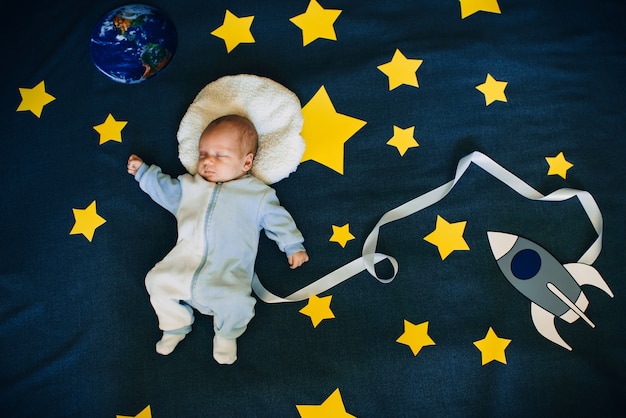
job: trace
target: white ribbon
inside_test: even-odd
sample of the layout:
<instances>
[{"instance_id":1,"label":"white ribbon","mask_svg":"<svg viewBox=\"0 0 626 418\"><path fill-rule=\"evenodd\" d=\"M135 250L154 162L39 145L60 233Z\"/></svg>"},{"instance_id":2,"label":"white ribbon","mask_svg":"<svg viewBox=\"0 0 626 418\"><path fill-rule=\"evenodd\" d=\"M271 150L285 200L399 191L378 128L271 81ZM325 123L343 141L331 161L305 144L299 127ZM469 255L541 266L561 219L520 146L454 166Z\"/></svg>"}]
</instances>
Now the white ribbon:
<instances>
[{"instance_id":1,"label":"white ribbon","mask_svg":"<svg viewBox=\"0 0 626 418\"><path fill-rule=\"evenodd\" d=\"M597 234L597 238L580 258L578 262L590 265L596 260L600 253L602 245L603 220L599 207L589 192L568 188L559 189L547 195L542 194L484 154L476 151L462 158L458 163L454 179L404 204L389 211L383 215L365 240L362 251L362 256L332 272L292 294L284 298L275 295L266 290L255 275L252 284L252 289L259 298L267 303L295 302L305 300L314 295L320 294L366 270L375 278L384 284L393 280L398 272L398 264L395 258L384 254L376 253L376 249L380 228L389 223L402 219L438 202L448 195L470 166L472 162L525 198L536 201L557 202L564 201L576 197L582 206ZM375 264L386 259L391 263L393 270L392 276L388 278L380 278L375 271Z\"/></svg>"}]
</instances>

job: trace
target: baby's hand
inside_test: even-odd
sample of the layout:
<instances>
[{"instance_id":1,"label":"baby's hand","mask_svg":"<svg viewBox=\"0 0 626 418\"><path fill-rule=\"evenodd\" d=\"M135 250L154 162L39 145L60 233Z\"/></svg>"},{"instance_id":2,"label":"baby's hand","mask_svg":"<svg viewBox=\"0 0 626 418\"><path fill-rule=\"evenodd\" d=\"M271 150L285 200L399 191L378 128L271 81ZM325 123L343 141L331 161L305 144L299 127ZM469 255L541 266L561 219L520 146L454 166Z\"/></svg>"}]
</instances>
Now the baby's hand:
<instances>
[{"instance_id":1,"label":"baby's hand","mask_svg":"<svg viewBox=\"0 0 626 418\"><path fill-rule=\"evenodd\" d=\"M127 169L128 173L134 176L137 172L143 163L143 160L139 157L138 156L133 154L129 157L127 165Z\"/></svg>"},{"instance_id":2,"label":"baby's hand","mask_svg":"<svg viewBox=\"0 0 626 418\"><path fill-rule=\"evenodd\" d=\"M306 251L301 251L295 253L288 257L288 261L291 269L295 269L295 268L299 267L306 262L309 261L309 257Z\"/></svg>"}]
</instances>

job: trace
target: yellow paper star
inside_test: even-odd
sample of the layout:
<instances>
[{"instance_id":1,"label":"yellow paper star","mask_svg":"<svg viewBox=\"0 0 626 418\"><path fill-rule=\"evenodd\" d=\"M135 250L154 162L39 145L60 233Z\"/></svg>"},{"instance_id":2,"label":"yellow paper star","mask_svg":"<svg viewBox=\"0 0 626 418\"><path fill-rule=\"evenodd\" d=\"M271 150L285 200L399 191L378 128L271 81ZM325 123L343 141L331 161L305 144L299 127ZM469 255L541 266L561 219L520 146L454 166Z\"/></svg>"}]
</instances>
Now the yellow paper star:
<instances>
[{"instance_id":1,"label":"yellow paper star","mask_svg":"<svg viewBox=\"0 0 626 418\"><path fill-rule=\"evenodd\" d=\"M322 321L326 319L331 319L335 318L334 314L330 308L330 304L332 299L332 295L321 297L314 295L309 298L306 306L302 308L299 312L305 315L310 317L314 328Z\"/></svg>"},{"instance_id":2,"label":"yellow paper star","mask_svg":"<svg viewBox=\"0 0 626 418\"><path fill-rule=\"evenodd\" d=\"M320 38L336 41L337 39L334 27L334 23L342 11L337 9L325 9L315 0L311 0L305 12L290 19L290 21L302 30L303 42L303 47Z\"/></svg>"},{"instance_id":3,"label":"yellow paper star","mask_svg":"<svg viewBox=\"0 0 626 418\"><path fill-rule=\"evenodd\" d=\"M96 201L94 200L86 209L80 209L72 208L75 220L75 223L69 235L81 234L84 235L91 243L96 229L107 221L96 213Z\"/></svg>"},{"instance_id":4,"label":"yellow paper star","mask_svg":"<svg viewBox=\"0 0 626 418\"><path fill-rule=\"evenodd\" d=\"M313 160L334 170L343 175L344 165L344 144L359 130L364 126L366 122L343 114L337 113L324 86L322 86L306 105L302 108L304 122L301 134L305 141L306 147L301 162Z\"/></svg>"},{"instance_id":5,"label":"yellow paper star","mask_svg":"<svg viewBox=\"0 0 626 418\"><path fill-rule=\"evenodd\" d=\"M417 59L407 59L399 49L396 49L391 61L387 63L378 66L377 68L387 76L389 80L389 90L392 90L403 84L416 87L419 87L416 72L423 62L423 60Z\"/></svg>"},{"instance_id":6,"label":"yellow paper star","mask_svg":"<svg viewBox=\"0 0 626 418\"><path fill-rule=\"evenodd\" d=\"M102 124L93 126L93 129L97 131L100 135L99 145L111 141L122 142L122 138L121 133L122 129L126 126L127 122L125 121L116 121L114 117L109 113L106 119Z\"/></svg>"},{"instance_id":7,"label":"yellow paper star","mask_svg":"<svg viewBox=\"0 0 626 418\"><path fill-rule=\"evenodd\" d=\"M480 11L493 13L500 14L501 12L499 5L497 0L460 0L461 18L464 19L469 16L475 13Z\"/></svg>"},{"instance_id":8,"label":"yellow paper star","mask_svg":"<svg viewBox=\"0 0 626 418\"><path fill-rule=\"evenodd\" d=\"M346 225L340 227L338 226L332 225L333 234L329 240L331 242L337 242L344 249L348 241L355 239L355 237L350 233L349 228L349 224L344 224Z\"/></svg>"},{"instance_id":9,"label":"yellow paper star","mask_svg":"<svg viewBox=\"0 0 626 418\"><path fill-rule=\"evenodd\" d=\"M506 364L505 350L511 341L510 339L501 338L497 336L491 327L490 327L484 339L473 342L473 343L481 352L483 366L488 363L495 360L504 364Z\"/></svg>"},{"instance_id":10,"label":"yellow paper star","mask_svg":"<svg viewBox=\"0 0 626 418\"><path fill-rule=\"evenodd\" d=\"M335 418L356 418L355 416L346 412L339 389L338 388L320 405L295 405L301 418L326 418L330 417Z\"/></svg>"},{"instance_id":11,"label":"yellow paper star","mask_svg":"<svg viewBox=\"0 0 626 418\"><path fill-rule=\"evenodd\" d=\"M545 157L545 158L549 165L548 175L558 175L565 179L566 179L567 171L574 165L566 160L562 151L557 156L553 157Z\"/></svg>"},{"instance_id":12,"label":"yellow paper star","mask_svg":"<svg viewBox=\"0 0 626 418\"><path fill-rule=\"evenodd\" d=\"M414 126L404 129L398 127L394 125L394 135L386 144L396 147L401 156L403 156L409 148L418 147L419 145L414 138Z\"/></svg>"},{"instance_id":13,"label":"yellow paper star","mask_svg":"<svg viewBox=\"0 0 626 418\"><path fill-rule=\"evenodd\" d=\"M415 357L424 346L436 345L435 343L428 334L428 321L416 325L404 319L404 333L395 341L397 342L409 346Z\"/></svg>"},{"instance_id":14,"label":"yellow paper star","mask_svg":"<svg viewBox=\"0 0 626 418\"><path fill-rule=\"evenodd\" d=\"M251 26L255 16L242 17L238 17L228 10L226 10L224 20L222 25L210 33L213 35L224 40L228 54L241 43L255 43L255 40L251 32Z\"/></svg>"},{"instance_id":15,"label":"yellow paper star","mask_svg":"<svg viewBox=\"0 0 626 418\"><path fill-rule=\"evenodd\" d=\"M478 90L485 95L486 106L488 106L495 101L507 102L507 99L505 95L504 91L507 86L508 82L503 81L499 81L495 79L488 73L485 82L476 86L477 91Z\"/></svg>"},{"instance_id":16,"label":"yellow paper star","mask_svg":"<svg viewBox=\"0 0 626 418\"><path fill-rule=\"evenodd\" d=\"M464 230L467 222L463 221L454 223L448 223L445 219L438 215L437 217L435 230L424 238L424 240L438 247L438 248L442 261L451 253L456 250L469 250L469 247L463 237Z\"/></svg>"},{"instance_id":17,"label":"yellow paper star","mask_svg":"<svg viewBox=\"0 0 626 418\"><path fill-rule=\"evenodd\" d=\"M44 106L55 100L55 97L45 91L45 85L44 80L31 89L27 88L18 88L22 99L16 111L31 111L36 117L40 118Z\"/></svg>"},{"instance_id":18,"label":"yellow paper star","mask_svg":"<svg viewBox=\"0 0 626 418\"><path fill-rule=\"evenodd\" d=\"M138 414L135 416L128 416L116 415L116 418L152 418L151 409L149 404L148 406Z\"/></svg>"}]
</instances>

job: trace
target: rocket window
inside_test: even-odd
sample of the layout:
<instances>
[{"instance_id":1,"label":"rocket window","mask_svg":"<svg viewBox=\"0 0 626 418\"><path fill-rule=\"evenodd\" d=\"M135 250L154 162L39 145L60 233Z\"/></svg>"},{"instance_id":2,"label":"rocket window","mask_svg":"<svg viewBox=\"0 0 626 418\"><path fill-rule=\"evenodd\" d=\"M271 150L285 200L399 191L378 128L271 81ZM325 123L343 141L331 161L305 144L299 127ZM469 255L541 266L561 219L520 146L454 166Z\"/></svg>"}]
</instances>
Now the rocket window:
<instances>
[{"instance_id":1,"label":"rocket window","mask_svg":"<svg viewBox=\"0 0 626 418\"><path fill-rule=\"evenodd\" d=\"M539 271L541 267L541 258L536 251L529 249L524 249L515 254L511 262L511 271L515 277L521 280L527 280L533 278Z\"/></svg>"}]
</instances>

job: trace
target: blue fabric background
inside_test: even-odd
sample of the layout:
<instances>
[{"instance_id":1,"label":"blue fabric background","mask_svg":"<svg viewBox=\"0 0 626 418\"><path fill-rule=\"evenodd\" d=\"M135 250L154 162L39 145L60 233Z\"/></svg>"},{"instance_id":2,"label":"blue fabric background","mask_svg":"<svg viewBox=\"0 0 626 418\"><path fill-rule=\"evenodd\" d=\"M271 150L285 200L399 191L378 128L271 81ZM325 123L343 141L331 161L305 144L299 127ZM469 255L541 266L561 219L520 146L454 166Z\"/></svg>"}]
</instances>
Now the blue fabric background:
<instances>
[{"instance_id":1,"label":"blue fabric background","mask_svg":"<svg viewBox=\"0 0 626 418\"><path fill-rule=\"evenodd\" d=\"M119 85L102 76L89 60L89 39L94 23L119 2L62 0L47 5L26 0L3 6L3 16L16 26L2 36L1 134L0 176L3 180L0 231L2 246L0 265L0 407L5 417L110 417L136 414L150 404L153 417L298 417L296 405L319 405L338 387L348 413L361 417L475 416L623 416L626 406L626 315L624 271L624 133L626 129L626 27L623 20L626 3L615 0L581 1L499 0L502 14L480 13L461 20L458 1L321 1L322 7L343 10L335 25L338 41L317 40L303 48L301 32L289 19L304 12L309 1L149 1L169 14L179 31L179 48L170 65L158 76L138 85ZM124 167L131 152L175 175L184 171L177 157L176 131L181 118L200 88L224 74L251 73L275 79L296 93L304 106L323 84L338 111L368 123L346 143L344 176L311 160L301 164L296 173L275 185L281 202L291 211L304 235L311 262L291 272L281 252L264 238L256 268L266 287L285 296L359 256L364 239L383 213L452 179L458 159L475 150L482 151L544 194L566 186L586 190L594 196L604 216L604 249L594 265L615 293L613 300L597 288L587 287L588 314L598 327L557 320L557 330L574 349L571 353L542 338L531 323L529 302L504 279L491 254L484 232L494 230L522 235L540 244L564 263L576 261L596 237L578 202L542 203L529 202L474 166L450 195L438 204L382 229L378 249L399 259L400 272L393 283L382 285L364 273L330 291L335 318L313 328L309 318L297 312L306 304L257 305L257 314L239 343L239 360L231 367L218 366L211 357L212 318L198 316L192 332L171 356L161 357L153 350L160 333L143 284L145 273L171 249L176 237L174 219L142 193ZM464 236L471 251L456 251L442 262L436 248L422 239L434 229L437 214L451 222L468 221ZM405 86L389 91L387 77L375 67L390 61L395 49L424 62L417 72L420 88ZM254 44L241 44L227 55L223 41L209 33L222 24L226 8L239 16L253 16ZM72 208L84 208L94 200L106 223L96 230L93 242L69 233L74 223ZM31 88L42 80L56 100L45 107L40 120L28 112L17 112L20 87ZM484 337L489 327L511 342L506 351L507 363L480 364L480 353L472 343ZM414 356L408 347L397 343L405 319L415 324L429 320L429 335L437 343ZM110 114L127 122L121 143L100 144L94 128ZM484 96L474 88L489 74L507 82L507 101L485 106ZM402 157L387 143L395 126L414 127L418 144ZM574 166L565 178L547 175L546 157L562 152ZM348 224L355 238L343 248L330 240L331 226Z\"/></svg>"}]
</instances>

